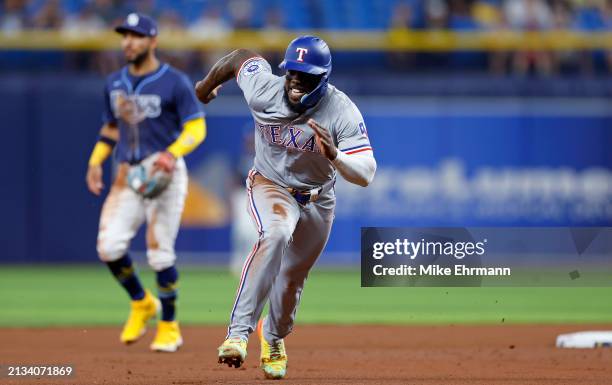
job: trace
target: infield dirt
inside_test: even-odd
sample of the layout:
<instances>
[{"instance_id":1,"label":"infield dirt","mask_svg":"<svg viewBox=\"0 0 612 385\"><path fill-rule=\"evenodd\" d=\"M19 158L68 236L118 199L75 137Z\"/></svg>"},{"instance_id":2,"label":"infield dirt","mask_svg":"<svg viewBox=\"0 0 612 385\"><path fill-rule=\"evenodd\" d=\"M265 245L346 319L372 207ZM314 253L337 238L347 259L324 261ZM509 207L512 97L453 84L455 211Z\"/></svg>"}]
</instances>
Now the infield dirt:
<instances>
[{"instance_id":1,"label":"infield dirt","mask_svg":"<svg viewBox=\"0 0 612 385\"><path fill-rule=\"evenodd\" d=\"M584 330L611 330L612 325L553 325L445 326L328 326L298 325L294 333L286 339L289 360L288 377L281 382L287 384L529 384L612 384L612 349L559 349L554 346L556 336L561 333ZM149 330L142 340L131 346L123 346L118 342L119 327L36 328L32 329L10 328L0 329L0 384L250 384L267 383L258 367L259 348L256 336L252 336L247 361L241 369L230 368L216 363L216 349L224 337L224 327L182 327L186 345L175 354L149 352L148 346L153 336L153 330ZM18 365L71 364L76 374L66 378L25 378L9 379L6 375L7 364Z\"/></svg>"}]
</instances>

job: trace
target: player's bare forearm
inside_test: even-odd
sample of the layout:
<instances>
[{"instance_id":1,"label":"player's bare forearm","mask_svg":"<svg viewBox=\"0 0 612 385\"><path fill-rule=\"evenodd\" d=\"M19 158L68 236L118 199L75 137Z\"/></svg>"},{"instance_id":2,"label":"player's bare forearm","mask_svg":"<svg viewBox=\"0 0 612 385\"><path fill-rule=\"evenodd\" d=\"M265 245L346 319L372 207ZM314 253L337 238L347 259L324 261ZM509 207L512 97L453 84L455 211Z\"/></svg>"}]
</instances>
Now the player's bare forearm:
<instances>
[{"instance_id":1,"label":"player's bare forearm","mask_svg":"<svg viewBox=\"0 0 612 385\"><path fill-rule=\"evenodd\" d=\"M248 59L259 55L253 51L246 49L238 49L225 56L215 63L205 78L196 83L195 90L197 97L201 102L206 104L216 97L216 92L217 88L227 81L235 77L240 69L241 65Z\"/></svg>"}]
</instances>

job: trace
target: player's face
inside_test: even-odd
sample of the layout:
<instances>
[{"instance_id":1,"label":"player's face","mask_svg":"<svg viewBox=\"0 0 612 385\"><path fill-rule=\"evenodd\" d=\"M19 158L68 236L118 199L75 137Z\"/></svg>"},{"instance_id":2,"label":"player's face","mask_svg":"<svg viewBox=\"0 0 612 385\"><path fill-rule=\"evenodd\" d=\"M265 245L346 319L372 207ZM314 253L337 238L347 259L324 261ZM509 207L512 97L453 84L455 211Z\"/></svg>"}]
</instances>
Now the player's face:
<instances>
[{"instance_id":1,"label":"player's face","mask_svg":"<svg viewBox=\"0 0 612 385\"><path fill-rule=\"evenodd\" d=\"M132 64L140 65L144 61L154 47L154 42L153 38L127 31L123 35L121 45L126 61Z\"/></svg>"},{"instance_id":2,"label":"player's face","mask_svg":"<svg viewBox=\"0 0 612 385\"><path fill-rule=\"evenodd\" d=\"M324 75L314 75L297 71L290 70L286 72L285 91L290 106L294 107L298 106L301 99L304 95L313 91L319 83L321 78Z\"/></svg>"}]
</instances>

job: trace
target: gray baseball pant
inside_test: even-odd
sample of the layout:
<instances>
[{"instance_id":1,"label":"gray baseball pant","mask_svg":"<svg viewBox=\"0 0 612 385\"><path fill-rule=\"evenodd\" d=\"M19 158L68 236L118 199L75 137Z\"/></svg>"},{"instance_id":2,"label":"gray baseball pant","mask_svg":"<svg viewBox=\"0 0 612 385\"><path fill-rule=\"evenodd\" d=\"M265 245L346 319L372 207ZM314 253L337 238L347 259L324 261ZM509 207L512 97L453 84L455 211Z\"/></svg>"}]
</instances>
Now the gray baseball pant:
<instances>
[{"instance_id":1,"label":"gray baseball pant","mask_svg":"<svg viewBox=\"0 0 612 385\"><path fill-rule=\"evenodd\" d=\"M227 337L238 337L246 339L255 328L267 301L269 300L269 313L264 325L264 337L269 343L273 343L289 334L292 330L304 284L309 272L327 243L334 217L335 197L333 189L321 195L316 201L301 206L286 189L267 179L253 170L247 179L248 203L248 210L257 227L259 239L245 262L231 314Z\"/></svg>"}]
</instances>

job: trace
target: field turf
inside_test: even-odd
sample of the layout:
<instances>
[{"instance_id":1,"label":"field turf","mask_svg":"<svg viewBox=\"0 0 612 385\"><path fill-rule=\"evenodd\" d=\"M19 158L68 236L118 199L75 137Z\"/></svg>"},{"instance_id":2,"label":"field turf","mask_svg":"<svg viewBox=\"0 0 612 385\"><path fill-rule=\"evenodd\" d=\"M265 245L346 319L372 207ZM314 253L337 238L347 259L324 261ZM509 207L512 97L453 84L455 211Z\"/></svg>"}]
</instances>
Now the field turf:
<instances>
[{"instance_id":1,"label":"field turf","mask_svg":"<svg viewBox=\"0 0 612 385\"><path fill-rule=\"evenodd\" d=\"M612 323L612 288L360 288L359 270L318 269L313 271L306 285L298 315L298 323L337 324L445 324L487 323L491 324L512 323ZM0 327L11 327L69 325L116 325L123 322L128 310L128 298L103 265L79 266L4 266L0 267ZM181 273L178 315L183 324L203 324L222 325L226 323L231 309L238 279L224 269L199 266L179 266ZM154 274L144 266L139 272L145 286L155 289Z\"/></svg>"}]
</instances>

